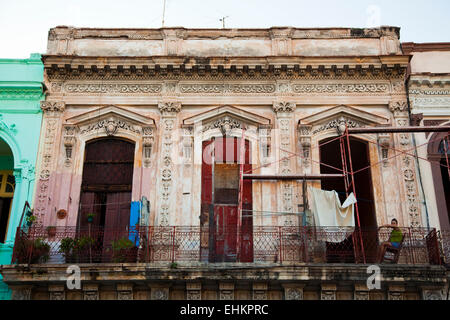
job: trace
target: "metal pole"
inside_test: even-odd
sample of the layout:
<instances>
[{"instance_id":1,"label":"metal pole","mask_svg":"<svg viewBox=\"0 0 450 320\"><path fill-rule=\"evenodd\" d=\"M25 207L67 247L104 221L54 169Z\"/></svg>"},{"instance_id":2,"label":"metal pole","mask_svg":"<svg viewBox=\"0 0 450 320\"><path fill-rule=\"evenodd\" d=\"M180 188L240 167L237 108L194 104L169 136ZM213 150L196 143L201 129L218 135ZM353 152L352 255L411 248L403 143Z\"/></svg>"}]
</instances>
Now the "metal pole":
<instances>
[{"instance_id":1,"label":"metal pole","mask_svg":"<svg viewBox=\"0 0 450 320\"><path fill-rule=\"evenodd\" d=\"M164 0L163 5L163 10L162 23L162 27L164 27L165 13L166 4L166 0Z\"/></svg>"},{"instance_id":2,"label":"metal pole","mask_svg":"<svg viewBox=\"0 0 450 320\"><path fill-rule=\"evenodd\" d=\"M346 124L345 136L346 136L349 161L350 170L351 182L354 196L357 198L355 185L354 180L354 176L352 162L351 149L350 147L349 130ZM363 259L364 264L366 264L366 260L365 253L362 236L358 206L358 202L355 202L355 207L357 219L360 241L362 251Z\"/></svg>"},{"instance_id":3,"label":"metal pole","mask_svg":"<svg viewBox=\"0 0 450 320\"><path fill-rule=\"evenodd\" d=\"M373 127L361 128L348 128L348 132L351 134L372 133L399 133L422 132L446 132L450 131L450 126L407 126L403 127Z\"/></svg>"},{"instance_id":4,"label":"metal pole","mask_svg":"<svg viewBox=\"0 0 450 320\"><path fill-rule=\"evenodd\" d=\"M242 129L242 135L240 143L239 174L239 182L238 205L237 228L237 261L240 261L240 254L241 252L240 247L241 243L240 238L242 236L241 227L242 223L241 219L242 219L243 185L243 171L245 160L245 126Z\"/></svg>"}]
</instances>

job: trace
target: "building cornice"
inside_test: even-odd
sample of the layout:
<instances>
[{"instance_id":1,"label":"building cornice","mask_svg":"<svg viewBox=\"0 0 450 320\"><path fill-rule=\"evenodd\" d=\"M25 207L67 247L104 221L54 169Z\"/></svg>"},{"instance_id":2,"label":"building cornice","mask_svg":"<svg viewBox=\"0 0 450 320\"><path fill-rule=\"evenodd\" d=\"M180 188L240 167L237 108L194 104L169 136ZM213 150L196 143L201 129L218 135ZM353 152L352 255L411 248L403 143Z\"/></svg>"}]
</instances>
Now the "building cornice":
<instances>
[{"instance_id":1,"label":"building cornice","mask_svg":"<svg viewBox=\"0 0 450 320\"><path fill-rule=\"evenodd\" d=\"M283 71L289 75L294 73L303 76L307 74L316 75L321 74L328 75L332 73L339 75L345 73L351 76L361 74L361 75L372 74L377 75L381 73L389 76L393 74L403 75L406 71L410 57L406 55L376 56L316 57L292 56L240 57L208 57L196 58L181 56L123 57L87 57L60 55L44 55L43 59L45 67L45 71L49 77L57 76L70 77L76 77L81 74L89 76L96 74L101 76L110 73L114 75L129 75L134 74L141 75L148 74L153 75L157 73L163 75L170 73L175 75L196 73L202 75L209 73L214 75L219 73L228 75L232 73L239 76L246 75L252 76L257 73L264 75L272 73L276 75Z\"/></svg>"},{"instance_id":2,"label":"building cornice","mask_svg":"<svg viewBox=\"0 0 450 320\"><path fill-rule=\"evenodd\" d=\"M404 54L410 54L414 52L418 52L437 51L450 51L450 42L428 43L424 43L404 42L406 43L402 43L402 49Z\"/></svg>"}]
</instances>

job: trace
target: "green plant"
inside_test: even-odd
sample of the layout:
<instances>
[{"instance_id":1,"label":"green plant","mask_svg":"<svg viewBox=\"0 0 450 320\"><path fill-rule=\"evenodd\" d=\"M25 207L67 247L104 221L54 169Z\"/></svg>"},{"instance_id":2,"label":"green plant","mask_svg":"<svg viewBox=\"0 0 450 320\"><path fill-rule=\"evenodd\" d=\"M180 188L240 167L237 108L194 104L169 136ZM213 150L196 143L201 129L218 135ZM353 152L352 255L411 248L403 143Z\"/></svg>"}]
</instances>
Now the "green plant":
<instances>
[{"instance_id":1,"label":"green plant","mask_svg":"<svg viewBox=\"0 0 450 320\"><path fill-rule=\"evenodd\" d=\"M49 258L50 246L49 244L45 242L43 238L39 238L34 240L23 239L19 240L19 244L17 247L18 251L17 256L18 263L28 263L32 264L39 263L43 263L47 262Z\"/></svg>"},{"instance_id":2,"label":"green plant","mask_svg":"<svg viewBox=\"0 0 450 320\"><path fill-rule=\"evenodd\" d=\"M94 218L96 215L95 213L88 213L87 216L87 220L88 222L92 222Z\"/></svg>"},{"instance_id":3,"label":"green plant","mask_svg":"<svg viewBox=\"0 0 450 320\"><path fill-rule=\"evenodd\" d=\"M87 249L95 243L95 239L91 237L83 236L84 237L74 239L69 237L62 239L60 243L59 251L63 253L66 259L66 262L74 262L79 259L83 255L85 250Z\"/></svg>"},{"instance_id":4,"label":"green plant","mask_svg":"<svg viewBox=\"0 0 450 320\"><path fill-rule=\"evenodd\" d=\"M113 252L113 256L112 257L114 262L135 262L137 253L137 248L133 242L129 239L125 237L124 237L117 240L112 241L111 244Z\"/></svg>"},{"instance_id":5,"label":"green plant","mask_svg":"<svg viewBox=\"0 0 450 320\"><path fill-rule=\"evenodd\" d=\"M27 216L26 219L27 222L30 226L35 220L36 222L37 217L33 215L29 215L31 216Z\"/></svg>"},{"instance_id":6,"label":"green plant","mask_svg":"<svg viewBox=\"0 0 450 320\"><path fill-rule=\"evenodd\" d=\"M170 265L170 269L177 269L178 265L176 262L172 262Z\"/></svg>"}]
</instances>

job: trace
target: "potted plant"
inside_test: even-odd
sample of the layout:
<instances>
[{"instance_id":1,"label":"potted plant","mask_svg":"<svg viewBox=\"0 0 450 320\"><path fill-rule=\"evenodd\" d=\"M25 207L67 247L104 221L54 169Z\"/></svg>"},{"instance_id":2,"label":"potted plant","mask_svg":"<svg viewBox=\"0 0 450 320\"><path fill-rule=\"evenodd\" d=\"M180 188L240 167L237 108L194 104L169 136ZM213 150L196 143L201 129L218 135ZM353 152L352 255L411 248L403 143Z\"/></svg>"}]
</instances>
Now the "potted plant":
<instances>
[{"instance_id":1,"label":"potted plant","mask_svg":"<svg viewBox=\"0 0 450 320\"><path fill-rule=\"evenodd\" d=\"M76 239L68 237L61 240L59 251L64 254L66 263L70 263L79 262L80 258L85 258L90 256L88 250L90 245L91 247L95 242L93 238L85 236L80 238Z\"/></svg>"},{"instance_id":2,"label":"potted plant","mask_svg":"<svg viewBox=\"0 0 450 320\"><path fill-rule=\"evenodd\" d=\"M49 237L54 237L56 234L56 226L48 226L46 229Z\"/></svg>"},{"instance_id":3,"label":"potted plant","mask_svg":"<svg viewBox=\"0 0 450 320\"><path fill-rule=\"evenodd\" d=\"M36 216L32 215L26 217L26 221L28 226L31 227L31 226L36 219L37 219Z\"/></svg>"},{"instance_id":4,"label":"potted plant","mask_svg":"<svg viewBox=\"0 0 450 320\"><path fill-rule=\"evenodd\" d=\"M113 257L112 255L113 262L136 262L137 254L137 249L138 249L133 242L129 239L125 237L122 238L111 242L113 253Z\"/></svg>"},{"instance_id":5,"label":"potted plant","mask_svg":"<svg viewBox=\"0 0 450 320\"><path fill-rule=\"evenodd\" d=\"M94 219L95 215L95 213L88 213L87 215L87 219L88 223L92 223Z\"/></svg>"}]
</instances>

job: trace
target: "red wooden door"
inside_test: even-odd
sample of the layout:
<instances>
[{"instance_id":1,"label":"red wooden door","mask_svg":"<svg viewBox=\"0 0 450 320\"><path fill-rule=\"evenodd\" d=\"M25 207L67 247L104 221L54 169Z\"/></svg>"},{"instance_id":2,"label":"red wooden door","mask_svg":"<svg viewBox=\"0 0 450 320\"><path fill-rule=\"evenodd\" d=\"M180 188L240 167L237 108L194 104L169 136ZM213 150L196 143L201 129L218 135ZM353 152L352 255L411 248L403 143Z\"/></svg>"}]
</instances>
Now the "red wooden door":
<instances>
[{"instance_id":1,"label":"red wooden door","mask_svg":"<svg viewBox=\"0 0 450 320\"><path fill-rule=\"evenodd\" d=\"M252 201L252 180L244 180L243 183L242 216L240 250L240 262L253 262L253 234ZM249 173L252 168L251 161L251 154L250 145L247 139L245 142L245 154L244 173Z\"/></svg>"},{"instance_id":2,"label":"red wooden door","mask_svg":"<svg viewBox=\"0 0 450 320\"><path fill-rule=\"evenodd\" d=\"M202 148L202 172L201 183L202 187L201 198L201 212L200 217L201 235L200 256L201 261L207 261L214 262L214 251L213 247L214 239L214 232L210 229L213 228L212 220L213 216L212 193L212 170L214 158L213 155L213 140L209 141L203 141Z\"/></svg>"},{"instance_id":3,"label":"red wooden door","mask_svg":"<svg viewBox=\"0 0 450 320\"><path fill-rule=\"evenodd\" d=\"M237 216L238 206L234 205L216 205L214 209L215 221L215 262L236 262L237 254L236 246L237 244L237 235L238 235L236 227L237 223Z\"/></svg>"}]
</instances>

